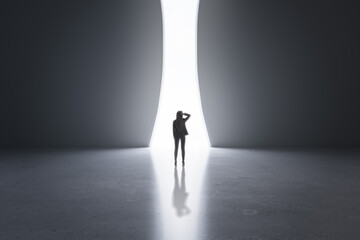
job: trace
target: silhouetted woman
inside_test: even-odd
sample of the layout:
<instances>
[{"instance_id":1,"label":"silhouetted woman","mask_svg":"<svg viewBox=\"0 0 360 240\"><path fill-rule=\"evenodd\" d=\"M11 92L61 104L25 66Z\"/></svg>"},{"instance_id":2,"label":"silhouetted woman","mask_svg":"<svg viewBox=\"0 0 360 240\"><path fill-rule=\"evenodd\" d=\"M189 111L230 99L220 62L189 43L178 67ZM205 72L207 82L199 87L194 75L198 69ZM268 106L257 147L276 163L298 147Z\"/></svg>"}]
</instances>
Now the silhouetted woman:
<instances>
[{"instance_id":1,"label":"silhouetted woman","mask_svg":"<svg viewBox=\"0 0 360 240\"><path fill-rule=\"evenodd\" d=\"M178 111L176 115L176 120L173 121L173 133L175 144L174 159L175 157L175 167L177 164L177 157L179 142L180 139L181 141L182 161L183 167L185 164L185 136L189 134L186 128L185 122L190 118L190 114L186 113L181 112L183 111ZM183 116L184 115L187 117L183 118Z\"/></svg>"}]
</instances>

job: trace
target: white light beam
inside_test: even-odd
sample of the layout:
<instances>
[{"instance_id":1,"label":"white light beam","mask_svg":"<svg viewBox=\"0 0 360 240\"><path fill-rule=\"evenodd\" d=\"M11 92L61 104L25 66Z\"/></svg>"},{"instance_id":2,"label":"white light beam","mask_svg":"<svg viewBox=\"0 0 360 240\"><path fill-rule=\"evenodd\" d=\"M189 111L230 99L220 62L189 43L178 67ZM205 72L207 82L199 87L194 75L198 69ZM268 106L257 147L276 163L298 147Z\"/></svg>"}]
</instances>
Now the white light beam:
<instances>
[{"instance_id":1,"label":"white light beam","mask_svg":"<svg viewBox=\"0 0 360 240\"><path fill-rule=\"evenodd\" d=\"M186 148L205 148L210 146L210 144L202 109L198 79L197 64L197 29L199 0L161 0L163 25L163 71L158 109L157 115L150 144L151 147L160 148L166 148L173 147L172 124L178 110L185 112L190 113L191 117L187 123L187 127L189 134L186 140Z\"/></svg>"}]
</instances>

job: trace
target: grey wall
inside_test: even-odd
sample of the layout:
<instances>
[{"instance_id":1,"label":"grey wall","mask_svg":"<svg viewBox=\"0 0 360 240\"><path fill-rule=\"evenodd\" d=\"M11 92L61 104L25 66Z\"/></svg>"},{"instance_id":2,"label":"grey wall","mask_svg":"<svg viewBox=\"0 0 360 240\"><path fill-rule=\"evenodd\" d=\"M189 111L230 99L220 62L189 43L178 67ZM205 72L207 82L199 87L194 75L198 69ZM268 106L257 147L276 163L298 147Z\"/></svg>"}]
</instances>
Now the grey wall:
<instances>
[{"instance_id":1,"label":"grey wall","mask_svg":"<svg viewBox=\"0 0 360 240\"><path fill-rule=\"evenodd\" d=\"M145 146L149 143L155 118L160 87L162 62L162 29L160 1L154 0L140 0L122 1L112 0L100 1L96 0L78 1L69 0L53 1L44 0L30 1L2 1L0 11L0 27L1 31L0 46L0 107L1 111L0 124L0 147L114 147Z\"/></svg>"},{"instance_id":2,"label":"grey wall","mask_svg":"<svg viewBox=\"0 0 360 240\"><path fill-rule=\"evenodd\" d=\"M160 87L162 60L162 30L160 0L105 1L92 0L86 1L23 1L3 2L0 9L0 147L113 147L148 146L155 118ZM360 97L359 93L360 39L360 9L355 1L326 1L202 0L200 4L198 36L199 77L204 112L212 145L229 147L296 146L360 146Z\"/></svg>"},{"instance_id":3,"label":"grey wall","mask_svg":"<svg viewBox=\"0 0 360 240\"><path fill-rule=\"evenodd\" d=\"M337 147L360 146L360 13L359 4L355 1L331 1L245 0L203 0L200 4L199 18L198 57L200 86L204 113L212 145L231 147L303 146L316 147Z\"/></svg>"}]
</instances>

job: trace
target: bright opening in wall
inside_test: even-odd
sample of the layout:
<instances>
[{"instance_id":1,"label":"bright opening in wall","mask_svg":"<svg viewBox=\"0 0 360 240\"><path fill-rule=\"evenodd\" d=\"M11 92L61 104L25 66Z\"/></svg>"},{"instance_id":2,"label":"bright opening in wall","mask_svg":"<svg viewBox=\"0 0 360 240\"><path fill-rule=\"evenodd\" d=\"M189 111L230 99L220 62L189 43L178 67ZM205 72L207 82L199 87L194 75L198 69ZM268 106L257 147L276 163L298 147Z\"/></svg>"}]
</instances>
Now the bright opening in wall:
<instances>
[{"instance_id":1,"label":"bright opening in wall","mask_svg":"<svg viewBox=\"0 0 360 240\"><path fill-rule=\"evenodd\" d=\"M186 124L189 134L186 140L186 148L192 147L201 148L210 146L209 139L203 114L201 102L197 68L197 32L198 12L199 0L161 0L163 28L163 71L158 110L150 145L152 147L173 147L172 122L176 117L176 112L181 110L192 115Z\"/></svg>"}]
</instances>

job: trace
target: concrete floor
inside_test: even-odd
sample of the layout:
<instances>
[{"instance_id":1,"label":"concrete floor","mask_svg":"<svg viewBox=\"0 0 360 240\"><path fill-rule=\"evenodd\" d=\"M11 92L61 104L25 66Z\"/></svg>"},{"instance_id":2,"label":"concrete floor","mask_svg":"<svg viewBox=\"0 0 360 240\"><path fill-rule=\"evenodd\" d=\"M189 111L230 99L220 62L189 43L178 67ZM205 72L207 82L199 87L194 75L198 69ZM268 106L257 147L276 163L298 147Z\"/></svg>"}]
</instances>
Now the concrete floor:
<instances>
[{"instance_id":1,"label":"concrete floor","mask_svg":"<svg viewBox=\"0 0 360 240\"><path fill-rule=\"evenodd\" d=\"M329 149L307 150L259 150L213 149L205 154L188 151L185 169L179 166L174 170L171 152L154 152L146 149L104 150L1 150L0 158L0 239L47 239L85 240L98 239L187 239L229 239L246 240L285 239L291 240L360 239L360 150L333 150Z\"/></svg>"}]
</instances>

